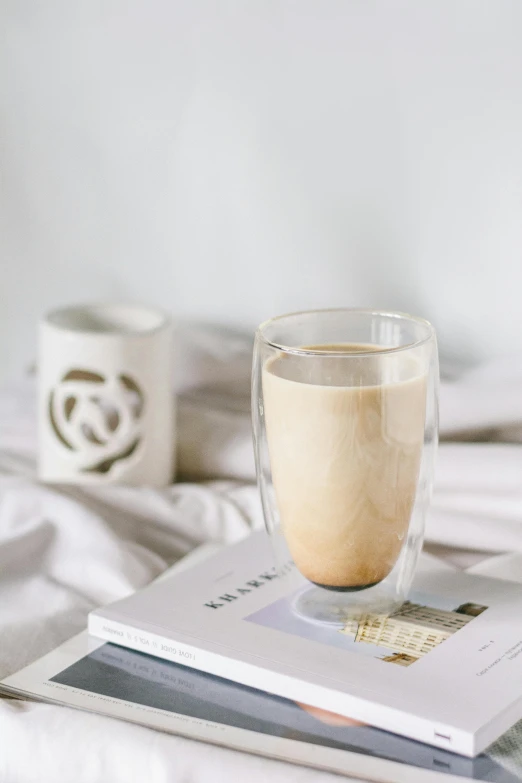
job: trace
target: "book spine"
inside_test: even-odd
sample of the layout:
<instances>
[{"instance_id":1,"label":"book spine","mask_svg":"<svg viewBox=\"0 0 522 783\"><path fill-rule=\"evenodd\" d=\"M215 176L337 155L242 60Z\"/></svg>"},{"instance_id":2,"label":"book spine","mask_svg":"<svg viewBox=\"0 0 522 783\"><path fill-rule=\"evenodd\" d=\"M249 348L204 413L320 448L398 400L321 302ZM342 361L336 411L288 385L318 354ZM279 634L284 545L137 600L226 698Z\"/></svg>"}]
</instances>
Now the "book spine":
<instances>
[{"instance_id":1,"label":"book spine","mask_svg":"<svg viewBox=\"0 0 522 783\"><path fill-rule=\"evenodd\" d=\"M161 635L91 613L88 622L88 630L90 634L106 641L176 663L196 669L292 700L344 715L366 724L467 756L473 756L475 752L473 737L466 732L452 730L444 726L434 726L433 722L419 717L405 711L380 705L366 699L353 696L322 686L304 682L288 675L267 672L265 668L182 643Z\"/></svg>"},{"instance_id":2,"label":"book spine","mask_svg":"<svg viewBox=\"0 0 522 783\"><path fill-rule=\"evenodd\" d=\"M264 667L251 664L180 642L168 637L134 626L91 613L88 622L88 633L109 642L175 663L202 671L258 689L268 691L285 697L285 693L272 686L271 676ZM303 684L291 677L280 675L292 690L294 686L297 693L302 696Z\"/></svg>"},{"instance_id":3,"label":"book spine","mask_svg":"<svg viewBox=\"0 0 522 783\"><path fill-rule=\"evenodd\" d=\"M94 614L90 614L88 622L88 632L92 635L112 643L173 662L194 668L205 670L196 660L203 655L213 655L208 653L203 653L197 648L190 645L177 643L166 637Z\"/></svg>"}]
</instances>

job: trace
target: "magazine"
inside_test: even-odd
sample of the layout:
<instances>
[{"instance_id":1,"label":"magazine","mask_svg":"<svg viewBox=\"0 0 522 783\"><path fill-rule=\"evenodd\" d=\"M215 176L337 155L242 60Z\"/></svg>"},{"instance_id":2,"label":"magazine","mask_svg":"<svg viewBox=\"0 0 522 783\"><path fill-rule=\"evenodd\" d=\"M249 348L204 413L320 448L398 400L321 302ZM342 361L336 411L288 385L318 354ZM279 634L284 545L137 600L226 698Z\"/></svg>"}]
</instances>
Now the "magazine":
<instances>
[{"instance_id":1,"label":"magazine","mask_svg":"<svg viewBox=\"0 0 522 783\"><path fill-rule=\"evenodd\" d=\"M108 606L90 613L89 633L109 641L347 717L354 720L473 758L522 717L522 586L454 571L419 573L408 601L395 613L387 617L371 615L345 620L337 627L309 622L296 614L292 604L307 584L294 567L284 576L276 576L267 535L262 531L197 565Z\"/></svg>"},{"instance_id":2,"label":"magazine","mask_svg":"<svg viewBox=\"0 0 522 783\"><path fill-rule=\"evenodd\" d=\"M298 703L229 681L179 664L166 661L90 637L84 631L57 649L0 683L0 690L12 695L71 706L196 739L282 760L385 783L418 783L420 769L425 783L450 783L467 779L500 783L522 783L522 754L513 750L522 741L522 723L514 728L485 754L471 759L368 726L346 721Z\"/></svg>"}]
</instances>

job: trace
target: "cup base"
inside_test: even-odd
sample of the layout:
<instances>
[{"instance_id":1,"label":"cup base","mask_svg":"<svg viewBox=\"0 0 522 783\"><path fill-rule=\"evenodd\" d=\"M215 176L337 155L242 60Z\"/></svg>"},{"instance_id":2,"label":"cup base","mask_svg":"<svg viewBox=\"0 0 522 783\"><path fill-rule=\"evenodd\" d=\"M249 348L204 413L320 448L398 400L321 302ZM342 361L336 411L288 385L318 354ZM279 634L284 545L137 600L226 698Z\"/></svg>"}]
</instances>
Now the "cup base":
<instances>
[{"instance_id":1,"label":"cup base","mask_svg":"<svg viewBox=\"0 0 522 783\"><path fill-rule=\"evenodd\" d=\"M317 587L326 590L339 593L356 592L362 591L376 586L380 582L376 582L363 585L347 586L336 586L323 584L315 582L311 582Z\"/></svg>"},{"instance_id":2,"label":"cup base","mask_svg":"<svg viewBox=\"0 0 522 783\"><path fill-rule=\"evenodd\" d=\"M353 619L364 614L376 614L389 615L399 607L404 601L395 594L391 594L382 583L377 583L366 588L334 588L315 585L309 586L299 592L292 603L292 611L301 618L310 622L335 626L344 626L348 620Z\"/></svg>"}]
</instances>

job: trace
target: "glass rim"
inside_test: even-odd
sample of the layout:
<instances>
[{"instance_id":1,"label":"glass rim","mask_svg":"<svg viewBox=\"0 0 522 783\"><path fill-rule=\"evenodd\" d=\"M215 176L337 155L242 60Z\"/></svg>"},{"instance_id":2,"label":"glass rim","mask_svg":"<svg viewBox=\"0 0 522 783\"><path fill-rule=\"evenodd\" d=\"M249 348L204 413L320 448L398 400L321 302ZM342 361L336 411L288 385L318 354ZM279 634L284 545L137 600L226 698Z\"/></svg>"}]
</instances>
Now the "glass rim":
<instances>
[{"instance_id":1,"label":"glass rim","mask_svg":"<svg viewBox=\"0 0 522 783\"><path fill-rule=\"evenodd\" d=\"M421 346L434 339L435 335L435 330L433 326L428 320L400 311L375 310L370 308L346 308L340 307L298 311L282 314L263 321L256 330L256 338L260 339L264 344L277 350L287 353L305 356L333 356L349 358L356 357L373 356L408 351ZM380 347L370 351L338 351L322 350L318 348L311 349L285 345L269 339L265 336L264 331L267 327L277 322L297 316L326 314L327 313L343 313L387 317L412 322L427 329L427 335L413 342L398 346Z\"/></svg>"}]
</instances>

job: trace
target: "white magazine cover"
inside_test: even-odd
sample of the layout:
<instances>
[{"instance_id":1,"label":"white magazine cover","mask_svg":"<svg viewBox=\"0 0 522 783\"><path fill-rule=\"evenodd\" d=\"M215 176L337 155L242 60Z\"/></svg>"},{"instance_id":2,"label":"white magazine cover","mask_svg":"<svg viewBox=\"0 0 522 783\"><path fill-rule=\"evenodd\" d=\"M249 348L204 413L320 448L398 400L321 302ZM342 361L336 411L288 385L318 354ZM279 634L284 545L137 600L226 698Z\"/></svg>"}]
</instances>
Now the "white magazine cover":
<instances>
[{"instance_id":1,"label":"white magazine cover","mask_svg":"<svg viewBox=\"0 0 522 783\"><path fill-rule=\"evenodd\" d=\"M82 709L195 739L277 759L383 783L455 783L470 780L510 783L522 783L521 723L514 727L484 754L472 759L332 715L175 663L163 660L90 637L85 631L24 669L0 682L0 690L15 696L40 700Z\"/></svg>"},{"instance_id":2,"label":"white magazine cover","mask_svg":"<svg viewBox=\"0 0 522 783\"><path fill-rule=\"evenodd\" d=\"M418 573L407 605L394 616L336 628L306 621L293 612L293 602L306 585L295 568L285 577L275 577L272 554L266 534L261 531L211 557L207 561L94 612L89 617L89 633L107 640L261 689L471 757L477 755L522 717L522 586L454 571ZM405 648L390 647L389 638L406 623L411 638ZM433 642L433 622L440 620L450 631Z\"/></svg>"}]
</instances>

